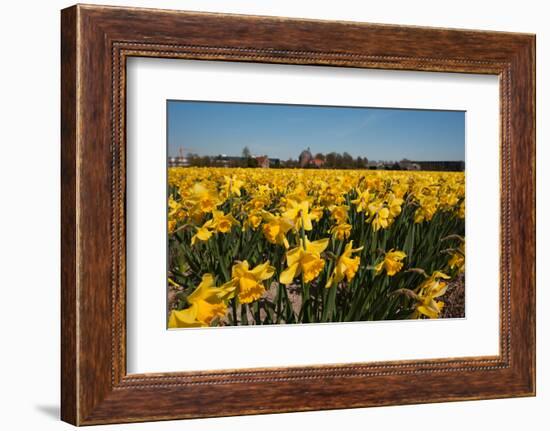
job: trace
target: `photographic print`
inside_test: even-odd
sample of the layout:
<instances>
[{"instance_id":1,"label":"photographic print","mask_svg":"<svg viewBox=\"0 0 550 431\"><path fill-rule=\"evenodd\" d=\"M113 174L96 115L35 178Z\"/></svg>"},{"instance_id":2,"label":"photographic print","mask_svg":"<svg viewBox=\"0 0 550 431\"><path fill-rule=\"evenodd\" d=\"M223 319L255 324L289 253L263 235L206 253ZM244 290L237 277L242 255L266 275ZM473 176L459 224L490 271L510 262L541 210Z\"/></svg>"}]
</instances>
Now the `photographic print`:
<instances>
[{"instance_id":1,"label":"photographic print","mask_svg":"<svg viewBox=\"0 0 550 431\"><path fill-rule=\"evenodd\" d=\"M534 34L259 16L86 5L74 5L61 13L61 371L61 419L75 426L412 404L534 396L536 388L536 265L535 86L536 38Z\"/></svg>"},{"instance_id":2,"label":"photographic print","mask_svg":"<svg viewBox=\"0 0 550 431\"><path fill-rule=\"evenodd\" d=\"M182 328L448 318L465 318L465 111L455 111L170 100L167 104L167 230L168 242L167 287L168 328Z\"/></svg>"}]
</instances>

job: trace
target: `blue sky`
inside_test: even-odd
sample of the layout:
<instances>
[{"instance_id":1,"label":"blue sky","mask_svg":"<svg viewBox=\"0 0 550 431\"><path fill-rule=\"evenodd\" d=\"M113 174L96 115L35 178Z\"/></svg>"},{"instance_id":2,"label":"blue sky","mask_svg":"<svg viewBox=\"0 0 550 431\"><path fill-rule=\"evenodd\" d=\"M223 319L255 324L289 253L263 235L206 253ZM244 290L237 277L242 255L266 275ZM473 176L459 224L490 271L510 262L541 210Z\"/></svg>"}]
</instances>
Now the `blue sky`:
<instances>
[{"instance_id":1,"label":"blue sky","mask_svg":"<svg viewBox=\"0 0 550 431\"><path fill-rule=\"evenodd\" d=\"M254 155L264 155L285 160L291 158L296 159L302 150L310 147L312 153L348 152L354 157L366 157L370 160L399 160L406 158L413 160L465 160L465 113L461 111L416 110L337 107L185 101L168 101L168 151L170 156L178 154L179 147L183 147L184 154L191 152L201 155L240 155L246 145Z\"/></svg>"}]
</instances>

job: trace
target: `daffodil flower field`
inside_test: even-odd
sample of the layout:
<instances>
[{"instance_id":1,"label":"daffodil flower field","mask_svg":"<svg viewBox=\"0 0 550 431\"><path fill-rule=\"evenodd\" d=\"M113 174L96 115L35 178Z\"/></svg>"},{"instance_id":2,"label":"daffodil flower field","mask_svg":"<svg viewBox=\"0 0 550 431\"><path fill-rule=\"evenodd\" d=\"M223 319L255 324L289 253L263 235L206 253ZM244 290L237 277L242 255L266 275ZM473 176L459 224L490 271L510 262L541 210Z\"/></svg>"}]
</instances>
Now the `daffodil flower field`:
<instances>
[{"instance_id":1,"label":"daffodil flower field","mask_svg":"<svg viewBox=\"0 0 550 431\"><path fill-rule=\"evenodd\" d=\"M453 281L463 277L465 262L465 188L463 172L232 168L193 168L173 167L168 170L168 261L169 328L387 320L442 317L449 289Z\"/></svg>"}]
</instances>

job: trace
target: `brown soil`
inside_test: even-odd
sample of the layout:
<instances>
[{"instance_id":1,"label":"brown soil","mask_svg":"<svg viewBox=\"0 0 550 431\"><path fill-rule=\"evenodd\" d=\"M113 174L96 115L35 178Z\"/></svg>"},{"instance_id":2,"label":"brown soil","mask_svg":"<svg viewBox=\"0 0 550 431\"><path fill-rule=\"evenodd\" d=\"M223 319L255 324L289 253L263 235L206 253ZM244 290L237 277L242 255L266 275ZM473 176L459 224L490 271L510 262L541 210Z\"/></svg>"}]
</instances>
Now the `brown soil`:
<instances>
[{"instance_id":1,"label":"brown soil","mask_svg":"<svg viewBox=\"0 0 550 431\"><path fill-rule=\"evenodd\" d=\"M446 294L442 298L445 303L442 313L441 318L461 318L465 317L465 281L464 272L456 277L453 281L449 283Z\"/></svg>"}]
</instances>

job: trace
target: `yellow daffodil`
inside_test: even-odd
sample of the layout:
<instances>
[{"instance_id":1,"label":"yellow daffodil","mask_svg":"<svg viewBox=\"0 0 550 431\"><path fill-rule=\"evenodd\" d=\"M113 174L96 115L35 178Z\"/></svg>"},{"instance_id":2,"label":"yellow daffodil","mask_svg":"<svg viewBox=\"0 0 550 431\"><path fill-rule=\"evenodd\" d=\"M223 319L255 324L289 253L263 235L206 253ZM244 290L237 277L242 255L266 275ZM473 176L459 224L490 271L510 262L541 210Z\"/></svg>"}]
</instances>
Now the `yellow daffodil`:
<instances>
[{"instance_id":1,"label":"yellow daffodil","mask_svg":"<svg viewBox=\"0 0 550 431\"><path fill-rule=\"evenodd\" d=\"M323 216L323 208L319 207L315 207L311 209L310 213L310 217L312 221L319 221Z\"/></svg>"},{"instance_id":2,"label":"yellow daffodil","mask_svg":"<svg viewBox=\"0 0 550 431\"><path fill-rule=\"evenodd\" d=\"M363 247L353 249L353 241L350 241L345 247L343 254L338 259L333 272L329 278L325 287L330 288L333 284L337 284L345 278L346 278L349 283L354 277L360 265L360 256L352 257L352 254L362 250Z\"/></svg>"},{"instance_id":3,"label":"yellow daffodil","mask_svg":"<svg viewBox=\"0 0 550 431\"><path fill-rule=\"evenodd\" d=\"M241 196L241 188L244 186L245 182L239 179L234 175L230 176L224 176L225 183L223 184L222 189L226 196L236 195L237 196Z\"/></svg>"},{"instance_id":4,"label":"yellow daffodil","mask_svg":"<svg viewBox=\"0 0 550 431\"><path fill-rule=\"evenodd\" d=\"M463 199L459 207L458 214L459 218L464 219L465 217L465 203Z\"/></svg>"},{"instance_id":5,"label":"yellow daffodil","mask_svg":"<svg viewBox=\"0 0 550 431\"><path fill-rule=\"evenodd\" d=\"M169 220L168 223L168 231L169 233L173 233L176 227L177 223L175 220Z\"/></svg>"},{"instance_id":6,"label":"yellow daffodil","mask_svg":"<svg viewBox=\"0 0 550 431\"><path fill-rule=\"evenodd\" d=\"M459 200L459 198L455 190L450 190L440 195L440 197L439 202L441 207L445 210L452 210L457 204Z\"/></svg>"},{"instance_id":7,"label":"yellow daffodil","mask_svg":"<svg viewBox=\"0 0 550 431\"><path fill-rule=\"evenodd\" d=\"M195 245L198 241L208 241L212 235L212 230L211 232L213 221L211 220L207 220L201 227L197 228L197 230L196 234L192 236L191 241L191 246Z\"/></svg>"},{"instance_id":8,"label":"yellow daffodil","mask_svg":"<svg viewBox=\"0 0 550 431\"><path fill-rule=\"evenodd\" d=\"M451 269L455 269L459 272L463 272L465 267L464 243L462 243L458 249L452 254L448 264Z\"/></svg>"},{"instance_id":9,"label":"yellow daffodil","mask_svg":"<svg viewBox=\"0 0 550 431\"><path fill-rule=\"evenodd\" d=\"M294 200L288 200L287 207L286 211L283 212L282 216L288 219L292 220L296 229L299 230L303 225L304 231L309 231L313 229L312 223L312 219L309 210L309 202L305 200L298 202Z\"/></svg>"},{"instance_id":10,"label":"yellow daffodil","mask_svg":"<svg viewBox=\"0 0 550 431\"><path fill-rule=\"evenodd\" d=\"M389 217L390 219L390 212L388 208L379 204L370 204L369 207L370 218L372 225L373 231L377 231L380 229L385 229L389 226L390 222Z\"/></svg>"},{"instance_id":11,"label":"yellow daffodil","mask_svg":"<svg viewBox=\"0 0 550 431\"><path fill-rule=\"evenodd\" d=\"M390 216L392 219L398 216L401 212L401 207L404 201L402 198L397 197L392 193L391 192L387 198L387 200Z\"/></svg>"},{"instance_id":12,"label":"yellow daffodil","mask_svg":"<svg viewBox=\"0 0 550 431\"><path fill-rule=\"evenodd\" d=\"M444 306L444 302L434 300L439 297L440 297L446 293L447 287L447 283L440 280L443 279L449 279L449 276L439 271L436 271L417 288L417 294L418 300L413 317L425 316L429 318L437 318Z\"/></svg>"},{"instance_id":13,"label":"yellow daffodil","mask_svg":"<svg viewBox=\"0 0 550 431\"><path fill-rule=\"evenodd\" d=\"M351 201L355 206L356 204L356 211L359 212L367 211L369 203L372 197L372 196L368 189L366 190L359 193L357 198L356 199Z\"/></svg>"},{"instance_id":14,"label":"yellow daffodil","mask_svg":"<svg viewBox=\"0 0 550 431\"><path fill-rule=\"evenodd\" d=\"M329 242L328 238L310 242L306 236L305 243L300 239L300 245L293 249L289 250L286 254L288 268L283 271L280 276L280 282L287 285L292 283L293 279L301 274L305 283L308 283L316 278L324 268L325 262L320 255L327 247Z\"/></svg>"},{"instance_id":15,"label":"yellow daffodil","mask_svg":"<svg viewBox=\"0 0 550 431\"><path fill-rule=\"evenodd\" d=\"M330 232L334 237L340 240L342 240L346 239L350 236L352 228L351 224L345 223L342 224L335 225L331 228Z\"/></svg>"},{"instance_id":16,"label":"yellow daffodil","mask_svg":"<svg viewBox=\"0 0 550 431\"><path fill-rule=\"evenodd\" d=\"M245 224L245 227L249 227L254 230L255 230L259 227L262 222L263 218L262 213L261 211L253 211L248 214L247 220Z\"/></svg>"},{"instance_id":17,"label":"yellow daffodil","mask_svg":"<svg viewBox=\"0 0 550 431\"><path fill-rule=\"evenodd\" d=\"M301 182L295 187L296 188L288 193L287 194L287 198L289 201L292 200L296 202L296 203L305 201L308 197L308 193L306 189L306 188L302 182Z\"/></svg>"},{"instance_id":18,"label":"yellow daffodil","mask_svg":"<svg viewBox=\"0 0 550 431\"><path fill-rule=\"evenodd\" d=\"M415 223L421 223L425 221L431 221L437 210L437 202L436 198L432 197L426 197L419 200L420 207L416 209L414 220Z\"/></svg>"},{"instance_id":19,"label":"yellow daffodil","mask_svg":"<svg viewBox=\"0 0 550 431\"><path fill-rule=\"evenodd\" d=\"M256 212L262 210L269 205L270 201L270 200L269 196L263 195L259 195L254 197L250 200L246 206L246 210L248 211L252 211Z\"/></svg>"},{"instance_id":20,"label":"yellow daffodil","mask_svg":"<svg viewBox=\"0 0 550 431\"><path fill-rule=\"evenodd\" d=\"M201 213L209 213L216 209L216 207L222 203L217 195L215 191L211 190L201 183L195 183L191 189L187 200L192 206L194 211L198 211Z\"/></svg>"},{"instance_id":21,"label":"yellow daffodil","mask_svg":"<svg viewBox=\"0 0 550 431\"><path fill-rule=\"evenodd\" d=\"M258 185L257 193L260 195L269 195L271 191L271 187L267 184L262 184Z\"/></svg>"},{"instance_id":22,"label":"yellow daffodil","mask_svg":"<svg viewBox=\"0 0 550 431\"><path fill-rule=\"evenodd\" d=\"M405 252L399 251L395 251L392 249L385 254L384 259L375 266L376 274L380 274L384 269L388 276L393 276L402 269L403 265L402 261L406 256Z\"/></svg>"},{"instance_id":23,"label":"yellow daffodil","mask_svg":"<svg viewBox=\"0 0 550 431\"><path fill-rule=\"evenodd\" d=\"M392 191L396 198L403 198L405 194L408 190L409 186L406 184L397 183L392 185Z\"/></svg>"},{"instance_id":24,"label":"yellow daffodil","mask_svg":"<svg viewBox=\"0 0 550 431\"><path fill-rule=\"evenodd\" d=\"M259 265L252 269L249 269L249 264L246 260L241 262L237 262L232 269L232 279L230 284L236 287L236 293L240 302L244 304L252 302L260 298L265 293L265 288L263 281L267 280L272 277L275 271L275 268L269 265L269 261Z\"/></svg>"},{"instance_id":25,"label":"yellow daffodil","mask_svg":"<svg viewBox=\"0 0 550 431\"><path fill-rule=\"evenodd\" d=\"M348 215L349 207L346 205L340 205L338 206L336 205L329 208L331 212L331 217L335 220L337 224L342 224L347 222L348 220Z\"/></svg>"},{"instance_id":26,"label":"yellow daffodil","mask_svg":"<svg viewBox=\"0 0 550 431\"><path fill-rule=\"evenodd\" d=\"M178 221L186 219L186 212L181 202L176 201L171 194L168 201L168 232L172 233L175 231Z\"/></svg>"},{"instance_id":27,"label":"yellow daffodil","mask_svg":"<svg viewBox=\"0 0 550 431\"><path fill-rule=\"evenodd\" d=\"M185 215L185 211L182 205L182 203L175 200L173 196L171 195L170 194L168 201L168 215L169 219L171 219L175 220L182 219Z\"/></svg>"},{"instance_id":28,"label":"yellow daffodil","mask_svg":"<svg viewBox=\"0 0 550 431\"><path fill-rule=\"evenodd\" d=\"M208 273L203 275L202 280L198 287L187 297L189 307L182 310L172 310L170 314L168 324L169 328L175 328L196 327L209 326L213 319L217 317L221 318L227 313L227 302L233 294L234 287L228 283L220 287L216 287L214 283L214 277Z\"/></svg>"},{"instance_id":29,"label":"yellow daffodil","mask_svg":"<svg viewBox=\"0 0 550 431\"><path fill-rule=\"evenodd\" d=\"M279 216L275 216L271 214L266 212L263 216L265 223L263 226L263 232L266 238L270 243L282 245L286 248L290 247L286 236L287 232L292 229L294 225L291 220L285 217Z\"/></svg>"},{"instance_id":30,"label":"yellow daffodil","mask_svg":"<svg viewBox=\"0 0 550 431\"><path fill-rule=\"evenodd\" d=\"M212 212L213 216L211 227L218 232L223 233L227 233L231 231L232 227L240 225L238 221L230 214L225 214L221 211L215 210Z\"/></svg>"},{"instance_id":31,"label":"yellow daffodil","mask_svg":"<svg viewBox=\"0 0 550 431\"><path fill-rule=\"evenodd\" d=\"M459 272L463 272L464 268L465 260L463 255L455 252L451 257L448 263L448 264L451 269L455 269L456 268Z\"/></svg>"}]
</instances>

